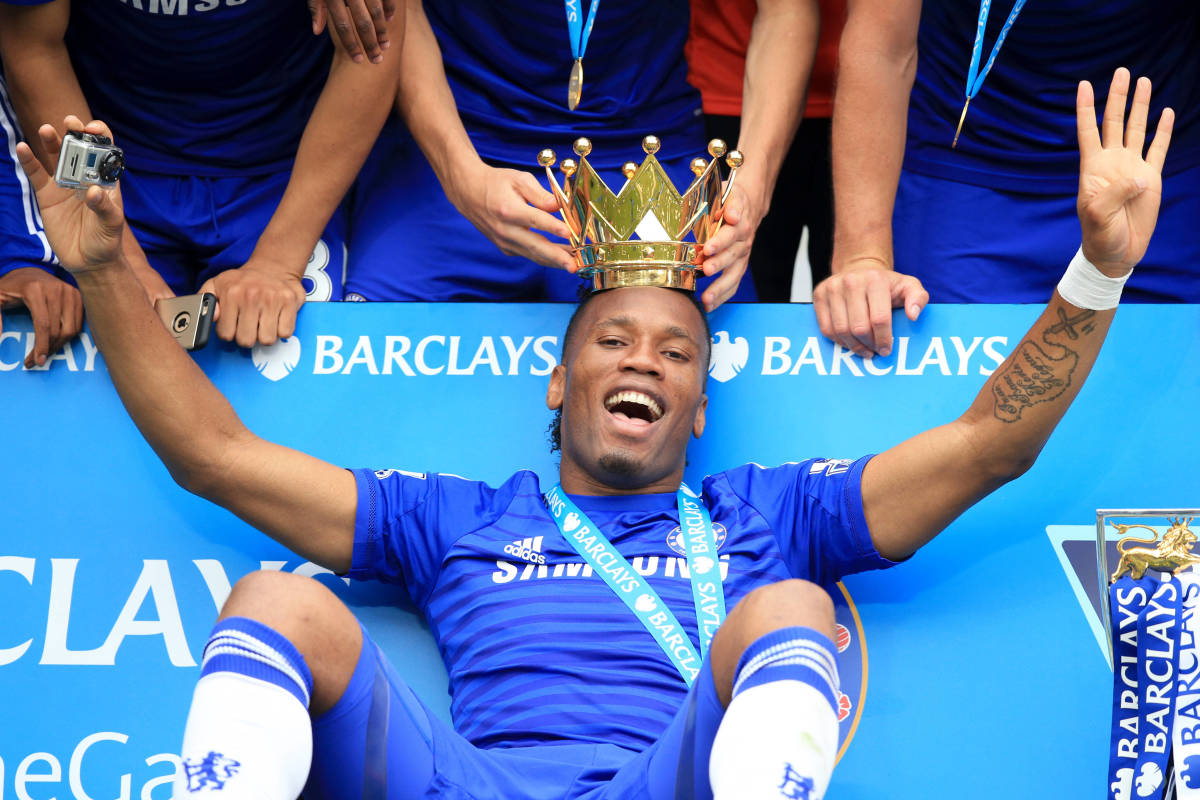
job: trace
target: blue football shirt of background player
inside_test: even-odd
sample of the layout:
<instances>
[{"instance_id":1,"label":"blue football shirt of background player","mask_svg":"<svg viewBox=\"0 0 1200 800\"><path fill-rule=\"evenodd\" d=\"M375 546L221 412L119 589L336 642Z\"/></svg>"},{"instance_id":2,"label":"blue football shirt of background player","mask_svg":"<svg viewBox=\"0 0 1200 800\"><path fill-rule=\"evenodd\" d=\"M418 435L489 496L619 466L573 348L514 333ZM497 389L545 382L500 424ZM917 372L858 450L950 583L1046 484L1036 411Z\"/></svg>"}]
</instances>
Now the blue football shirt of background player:
<instances>
[{"instance_id":1,"label":"blue football shirt of background player","mask_svg":"<svg viewBox=\"0 0 1200 800\"><path fill-rule=\"evenodd\" d=\"M220 303L216 334L245 346L291 335L298 307L306 300L340 299L346 255L343 198L388 113L399 67L399 47L389 49L378 64L355 63L340 46L313 35L308 8L298 0L266 0L250 3L227 0L88 0L8 0L0 5L0 43L16 112L27 130L49 119L59 126L66 116L108 119L126 151L128 168L122 183L131 236L124 246L152 299L199 290L215 292ZM401 20L392 35L403 41Z\"/></svg>"},{"instance_id":2,"label":"blue football shirt of background player","mask_svg":"<svg viewBox=\"0 0 1200 800\"><path fill-rule=\"evenodd\" d=\"M1132 302L1197 302L1200 298L1200 238L1194 234L1200 214L1200 52L1195 45L1200 27L1200 6L1190 0L1114 0L1037 0L1021 7L980 90L972 100L956 147L950 147L962 108L981 4L975 0L861 0L850 5L842 39L833 128L835 243L831 277L814 291L814 305L823 332L859 354L891 350L890 309L902 301L898 287L924 286L933 302L1043 302L1053 289L1061 262L1070 257L1075 230L1078 159L1073 103L1076 84L1082 78L1102 87L1121 64L1154 82L1153 118L1166 105L1180 112L1164 175L1170 177L1153 243L1124 295ZM981 64L986 62L1014 4L992 3L981 43ZM923 301L907 309L914 319Z\"/></svg>"},{"instance_id":3,"label":"blue football shirt of background player","mask_svg":"<svg viewBox=\"0 0 1200 800\"><path fill-rule=\"evenodd\" d=\"M0 360L0 370L13 369L23 363L26 369L41 366L82 328L82 301L76 288L55 276L57 261L42 228L40 213L32 190L15 157L15 146L22 136L0 71L0 336L3 337L3 311L24 305L32 316L33 341L23 342L20 334L13 333L25 360Z\"/></svg>"},{"instance_id":4,"label":"blue football shirt of background player","mask_svg":"<svg viewBox=\"0 0 1200 800\"><path fill-rule=\"evenodd\" d=\"M573 60L563 2L428 0L411 6L397 105L401 116L387 125L355 189L351 233L356 253L347 274L347 300L575 300L581 282L566 271L575 267L564 243L568 229L557 216L557 204L536 170L536 153L549 146L565 157L576 137L587 136L594 144L588 160L616 190L623 182L620 165L643 158L638 143L649 133L663 140L658 158L681 191L693 180L689 161L706 153L699 93L688 84L684 51L690 13L686 0L647 3L636 0L603 0L585 50L582 100L573 112L567 108L567 82ZM754 300L752 283L726 280L713 291L720 300ZM730 279L745 271L745 256L734 266L714 255L711 268L730 267ZM736 242L733 225L721 244Z\"/></svg>"}]
</instances>

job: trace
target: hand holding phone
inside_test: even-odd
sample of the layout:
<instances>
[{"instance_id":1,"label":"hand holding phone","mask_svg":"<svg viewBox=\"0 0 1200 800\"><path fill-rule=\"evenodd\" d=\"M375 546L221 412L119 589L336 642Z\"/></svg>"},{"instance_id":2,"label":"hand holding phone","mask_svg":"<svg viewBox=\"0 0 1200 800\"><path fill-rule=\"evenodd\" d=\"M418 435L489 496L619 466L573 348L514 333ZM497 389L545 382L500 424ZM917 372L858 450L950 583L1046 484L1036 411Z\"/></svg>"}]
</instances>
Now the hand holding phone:
<instances>
[{"instance_id":1,"label":"hand holding phone","mask_svg":"<svg viewBox=\"0 0 1200 800\"><path fill-rule=\"evenodd\" d=\"M211 292L177 297L159 299L155 305L161 319L177 341L188 351L204 348L210 337L216 306L216 297Z\"/></svg>"}]
</instances>

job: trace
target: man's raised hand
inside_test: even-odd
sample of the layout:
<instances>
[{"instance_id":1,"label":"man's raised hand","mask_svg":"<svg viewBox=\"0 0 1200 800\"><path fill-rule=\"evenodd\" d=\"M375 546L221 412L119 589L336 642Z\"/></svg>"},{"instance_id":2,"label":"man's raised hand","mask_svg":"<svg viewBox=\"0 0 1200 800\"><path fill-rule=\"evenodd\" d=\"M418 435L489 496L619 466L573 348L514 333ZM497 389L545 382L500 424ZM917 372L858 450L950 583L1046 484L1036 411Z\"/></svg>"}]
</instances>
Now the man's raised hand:
<instances>
[{"instance_id":1,"label":"man's raised hand","mask_svg":"<svg viewBox=\"0 0 1200 800\"><path fill-rule=\"evenodd\" d=\"M85 191L59 187L44 169L26 143L18 143L17 157L35 191L48 240L63 267L76 274L100 268L121 258L124 221L119 188L104 189L92 185ZM53 126L46 124L37 131L48 158L56 161L63 141ZM112 138L112 133L102 121L92 121L85 126L77 117L69 116L63 121L67 130L88 132Z\"/></svg>"},{"instance_id":2,"label":"man's raised hand","mask_svg":"<svg viewBox=\"0 0 1200 800\"><path fill-rule=\"evenodd\" d=\"M1150 79L1138 78L1127 122L1125 110L1130 83L1130 72L1123 67L1116 70L1109 90L1101 130L1097 126L1092 85L1085 80L1079 84L1077 95L1077 123L1081 162L1077 209L1081 225L1084 257L1109 277L1121 277L1128 273L1144 255L1155 226L1161 201L1161 173L1169 144L1174 120L1173 109L1164 108L1153 140L1143 159L1151 86Z\"/></svg>"}]
</instances>

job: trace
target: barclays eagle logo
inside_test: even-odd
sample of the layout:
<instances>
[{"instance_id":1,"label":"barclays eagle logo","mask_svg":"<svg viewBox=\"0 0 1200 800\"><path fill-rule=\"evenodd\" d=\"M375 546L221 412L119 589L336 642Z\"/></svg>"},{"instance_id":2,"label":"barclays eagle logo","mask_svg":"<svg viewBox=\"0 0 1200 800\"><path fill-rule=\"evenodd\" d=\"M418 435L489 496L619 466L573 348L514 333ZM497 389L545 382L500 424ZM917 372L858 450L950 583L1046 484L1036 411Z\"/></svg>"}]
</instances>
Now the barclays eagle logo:
<instances>
[{"instance_id":1,"label":"barclays eagle logo","mask_svg":"<svg viewBox=\"0 0 1200 800\"><path fill-rule=\"evenodd\" d=\"M1157 765L1151 762L1143 764L1140 773L1135 777L1133 768L1124 768L1117 770L1116 775L1117 780L1110 785L1110 790L1117 800L1127 800L1133 797L1131 790L1136 788L1136 796L1140 798L1153 796L1162 784L1163 778L1162 772Z\"/></svg>"},{"instance_id":2,"label":"barclays eagle logo","mask_svg":"<svg viewBox=\"0 0 1200 800\"><path fill-rule=\"evenodd\" d=\"M749 357L749 348L747 339L740 337L730 340L728 331L717 331L712 340L709 373L710 377L719 382L727 382L738 374L745 366Z\"/></svg>"},{"instance_id":3,"label":"barclays eagle logo","mask_svg":"<svg viewBox=\"0 0 1200 800\"><path fill-rule=\"evenodd\" d=\"M301 352L301 344L298 336L293 335L287 338L279 339L275 344L267 346L256 344L253 348L251 354L252 360L255 366L262 375L272 381L278 381L290 374L299 363Z\"/></svg>"}]
</instances>

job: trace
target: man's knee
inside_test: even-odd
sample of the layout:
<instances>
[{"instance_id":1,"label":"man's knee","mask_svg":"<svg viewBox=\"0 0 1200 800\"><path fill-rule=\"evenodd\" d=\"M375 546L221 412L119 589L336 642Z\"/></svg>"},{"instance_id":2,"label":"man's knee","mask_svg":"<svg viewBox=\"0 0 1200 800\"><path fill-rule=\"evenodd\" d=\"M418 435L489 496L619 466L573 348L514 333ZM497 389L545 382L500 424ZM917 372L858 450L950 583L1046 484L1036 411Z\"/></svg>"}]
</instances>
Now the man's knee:
<instances>
[{"instance_id":1,"label":"man's knee","mask_svg":"<svg viewBox=\"0 0 1200 800\"><path fill-rule=\"evenodd\" d=\"M812 628L832 638L834 629L834 609L831 597L823 588L814 583L798 579L790 579L760 587L749 593L730 613L727 623L733 623L733 627L746 629L753 639L782 627L803 626Z\"/></svg>"},{"instance_id":2,"label":"man's knee","mask_svg":"<svg viewBox=\"0 0 1200 800\"><path fill-rule=\"evenodd\" d=\"M712 669L722 703L728 703L737 665L743 653L759 638L780 629L797 626L810 628L832 639L835 627L833 602L828 592L816 584L805 580L791 579L760 587L751 592L734 607L714 638L711 657Z\"/></svg>"},{"instance_id":3,"label":"man's knee","mask_svg":"<svg viewBox=\"0 0 1200 800\"><path fill-rule=\"evenodd\" d=\"M362 634L355 616L330 590L314 579L277 571L255 571L236 582L218 618L245 617L266 625L291 642L304 658L313 676L315 687L312 710L316 712L329 707L341 695L357 663L362 643Z\"/></svg>"}]
</instances>

